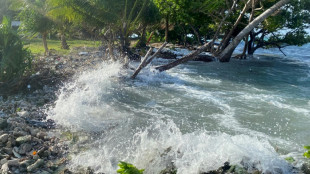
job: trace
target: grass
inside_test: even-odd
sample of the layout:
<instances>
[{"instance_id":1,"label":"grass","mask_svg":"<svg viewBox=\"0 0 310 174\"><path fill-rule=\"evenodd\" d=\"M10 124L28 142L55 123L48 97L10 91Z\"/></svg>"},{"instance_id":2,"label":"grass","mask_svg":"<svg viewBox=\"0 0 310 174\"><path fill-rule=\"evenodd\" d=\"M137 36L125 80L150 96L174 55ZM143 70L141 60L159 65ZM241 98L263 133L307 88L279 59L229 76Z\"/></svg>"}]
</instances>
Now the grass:
<instances>
[{"instance_id":1,"label":"grass","mask_svg":"<svg viewBox=\"0 0 310 174\"><path fill-rule=\"evenodd\" d=\"M68 50L61 49L61 41L59 40L47 40L48 47L50 51L50 52L62 55L66 55L70 53L72 48L77 47L97 47L100 45L100 41L81 40L68 40L67 42L70 47L70 49ZM32 54L39 55L43 55L44 53L44 49L42 41L42 39L36 38L34 39L28 40L24 40L25 46L26 47L30 49Z\"/></svg>"}]
</instances>

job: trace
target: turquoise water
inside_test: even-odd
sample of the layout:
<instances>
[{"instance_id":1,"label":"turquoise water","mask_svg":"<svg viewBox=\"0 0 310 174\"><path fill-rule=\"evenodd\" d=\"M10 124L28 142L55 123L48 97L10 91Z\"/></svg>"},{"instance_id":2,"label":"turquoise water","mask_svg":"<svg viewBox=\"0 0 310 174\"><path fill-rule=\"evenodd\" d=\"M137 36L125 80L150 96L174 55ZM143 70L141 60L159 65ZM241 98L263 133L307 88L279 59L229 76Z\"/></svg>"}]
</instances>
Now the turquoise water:
<instances>
[{"instance_id":1,"label":"turquoise water","mask_svg":"<svg viewBox=\"0 0 310 174\"><path fill-rule=\"evenodd\" d=\"M158 59L149 67L143 70L136 80L128 79L133 71L121 70L120 64L104 64L98 69L85 72L78 76L74 82L66 84L61 91L55 106L49 109L49 117L53 119L60 125L73 131L82 132L88 136L88 141L83 142L87 150L77 153L70 164L72 168L92 166L97 172L115 173L118 161L127 161L133 163L139 168L144 168L146 173L158 173L172 164L178 169L178 173L197 173L217 169L227 161L233 164L242 164L249 167L253 166L263 171L290 173L292 165L287 163L284 158L290 156L296 158L295 166L300 166L303 161L303 146L310 143L310 55L309 51L310 45L306 45L302 47L289 47L284 50L288 56L284 57L276 50L258 50L256 55L246 60L233 60L229 63L213 62L209 63L197 62L190 62L163 73L157 73L152 66L168 62L168 60ZM235 51L241 51L241 47ZM132 66L138 66L135 62Z\"/></svg>"}]
</instances>

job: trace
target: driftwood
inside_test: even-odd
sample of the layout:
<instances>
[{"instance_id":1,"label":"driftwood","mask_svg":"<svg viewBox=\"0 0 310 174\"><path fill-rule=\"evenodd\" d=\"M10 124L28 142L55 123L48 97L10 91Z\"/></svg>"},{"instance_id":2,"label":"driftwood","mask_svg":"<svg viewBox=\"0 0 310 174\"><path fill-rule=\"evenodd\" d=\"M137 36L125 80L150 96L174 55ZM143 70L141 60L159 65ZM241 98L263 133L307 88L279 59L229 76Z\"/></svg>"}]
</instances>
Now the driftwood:
<instances>
[{"instance_id":1,"label":"driftwood","mask_svg":"<svg viewBox=\"0 0 310 174\"><path fill-rule=\"evenodd\" d=\"M163 48L167 45L167 42L165 42L150 58L148 58L149 56L152 52L153 48L150 48L149 50L142 61L138 67L135 71L133 75L130 77L133 79L137 78L136 77L142 69L148 65L155 57L158 53L160 53Z\"/></svg>"}]
</instances>

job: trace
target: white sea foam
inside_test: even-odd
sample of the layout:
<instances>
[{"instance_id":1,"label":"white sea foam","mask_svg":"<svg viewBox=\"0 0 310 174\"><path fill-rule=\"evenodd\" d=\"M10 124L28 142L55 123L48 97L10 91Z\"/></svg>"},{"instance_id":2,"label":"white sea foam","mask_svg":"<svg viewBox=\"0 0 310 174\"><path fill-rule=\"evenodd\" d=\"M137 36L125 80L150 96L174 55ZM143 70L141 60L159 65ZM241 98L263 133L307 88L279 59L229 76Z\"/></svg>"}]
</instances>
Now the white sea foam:
<instances>
[{"instance_id":1,"label":"white sea foam","mask_svg":"<svg viewBox=\"0 0 310 174\"><path fill-rule=\"evenodd\" d=\"M223 133L214 133L203 131L198 131L186 134L182 134L178 127L171 121L166 122L160 121L155 121L152 125L140 131L128 136L129 131L123 128L116 131L122 132L113 137L105 138L98 140L101 145L92 149L79 154L73 157L71 167L75 169L80 166L96 168L96 172L112 173L116 173L117 167L116 165L118 161L127 161L132 163L138 167L145 169L145 174L158 173L169 166L174 165L177 169L177 174L198 174L198 173L217 169L223 165L227 161L233 164L243 165L251 170L252 166L264 172L269 171L276 174L279 170L283 173L289 173L290 169L288 164L277 154L272 146L266 141L244 135L233 136Z\"/></svg>"},{"instance_id":2,"label":"white sea foam","mask_svg":"<svg viewBox=\"0 0 310 174\"><path fill-rule=\"evenodd\" d=\"M121 64L117 63L112 64L104 64L98 69L83 73L75 80L71 83L67 84L62 88L54 107L50 110L48 114L51 119L55 120L56 123L64 126L81 130L86 129L96 129L106 127L101 123L108 120L113 122L113 120L122 118L124 116L123 113L119 112L109 105L102 100L103 97L110 95L113 82L114 83L118 83L118 76L120 72Z\"/></svg>"}]
</instances>

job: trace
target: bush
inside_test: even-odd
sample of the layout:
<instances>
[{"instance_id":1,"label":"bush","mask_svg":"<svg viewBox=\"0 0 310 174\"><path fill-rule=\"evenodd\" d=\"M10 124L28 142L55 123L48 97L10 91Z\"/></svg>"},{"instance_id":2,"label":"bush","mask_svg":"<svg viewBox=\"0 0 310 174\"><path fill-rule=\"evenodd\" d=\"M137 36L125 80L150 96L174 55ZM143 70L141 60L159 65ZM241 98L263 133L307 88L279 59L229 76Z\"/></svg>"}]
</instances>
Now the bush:
<instances>
[{"instance_id":1,"label":"bush","mask_svg":"<svg viewBox=\"0 0 310 174\"><path fill-rule=\"evenodd\" d=\"M12 29L10 20L8 18L4 17L2 23L1 25L0 23L0 83L18 79L21 78L26 70L31 68L31 62L32 60L31 55L28 49L23 48L23 44L20 38L16 32Z\"/></svg>"},{"instance_id":2,"label":"bush","mask_svg":"<svg viewBox=\"0 0 310 174\"><path fill-rule=\"evenodd\" d=\"M121 169L117 170L117 173L122 174L143 174L144 169L138 170L140 169L138 169L133 165L132 164L120 161L118 165L120 168Z\"/></svg>"}]
</instances>

